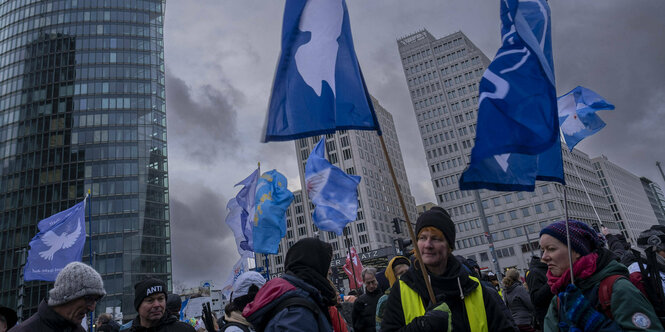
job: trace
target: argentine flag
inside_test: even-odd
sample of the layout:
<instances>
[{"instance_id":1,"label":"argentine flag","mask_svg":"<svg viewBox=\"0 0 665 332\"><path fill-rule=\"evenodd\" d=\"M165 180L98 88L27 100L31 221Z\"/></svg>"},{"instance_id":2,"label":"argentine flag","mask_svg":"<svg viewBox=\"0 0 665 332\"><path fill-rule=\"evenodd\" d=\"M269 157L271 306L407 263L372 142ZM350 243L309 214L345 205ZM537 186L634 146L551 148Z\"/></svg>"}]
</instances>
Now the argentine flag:
<instances>
[{"instance_id":1,"label":"argentine flag","mask_svg":"<svg viewBox=\"0 0 665 332\"><path fill-rule=\"evenodd\" d=\"M324 158L325 148L325 135L313 149L306 163L305 170L305 179L308 195L315 207L313 221L318 228L322 230L334 232L341 236L344 228L349 222L356 220L358 206L357 189L361 177L347 174Z\"/></svg>"},{"instance_id":2,"label":"argentine flag","mask_svg":"<svg viewBox=\"0 0 665 332\"><path fill-rule=\"evenodd\" d=\"M344 0L287 0L284 13L281 45L282 49L274 79L265 126L263 141L282 141L329 133L344 129L375 130L380 133L379 125L355 53L346 4Z\"/></svg>"},{"instance_id":3,"label":"argentine flag","mask_svg":"<svg viewBox=\"0 0 665 332\"><path fill-rule=\"evenodd\" d=\"M583 87L579 86L564 95L558 98L558 112L560 127L567 145L570 150L583 139L594 134L604 128L606 124L595 112L601 110L613 110L615 106L593 91Z\"/></svg>"}]
</instances>

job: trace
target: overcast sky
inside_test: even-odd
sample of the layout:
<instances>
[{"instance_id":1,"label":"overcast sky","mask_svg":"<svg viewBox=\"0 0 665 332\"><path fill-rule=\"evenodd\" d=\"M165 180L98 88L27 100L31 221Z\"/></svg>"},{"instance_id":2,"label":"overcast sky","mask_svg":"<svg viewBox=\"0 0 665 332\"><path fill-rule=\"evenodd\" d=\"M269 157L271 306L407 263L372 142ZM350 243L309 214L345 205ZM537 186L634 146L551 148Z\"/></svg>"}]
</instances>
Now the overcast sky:
<instances>
[{"instance_id":1,"label":"overcast sky","mask_svg":"<svg viewBox=\"0 0 665 332\"><path fill-rule=\"evenodd\" d=\"M285 1L262 0L168 0L166 6L165 34L166 80L172 237L173 281L194 287L202 280L211 280L220 287L238 256L232 234L224 222L226 202L239 191L232 186L251 173L260 160L263 172L274 168L286 175L291 190L300 189L295 151L293 142L263 144L259 142L275 68L280 49L281 23ZM663 129L665 112L665 41L665 2L654 0L619 0L585 1L561 0L551 2L554 60L558 96L579 85L592 89L616 105L616 110L599 113L608 126L576 147L593 157L603 154L612 161L639 176L645 176L665 186L654 162L665 162L665 133ZM435 200L423 150L395 40L422 29L426 29L438 38L461 30L492 60L500 42L499 0L414 0L350 0L348 6L355 47L369 90L394 117L412 192L418 204Z\"/></svg>"}]
</instances>

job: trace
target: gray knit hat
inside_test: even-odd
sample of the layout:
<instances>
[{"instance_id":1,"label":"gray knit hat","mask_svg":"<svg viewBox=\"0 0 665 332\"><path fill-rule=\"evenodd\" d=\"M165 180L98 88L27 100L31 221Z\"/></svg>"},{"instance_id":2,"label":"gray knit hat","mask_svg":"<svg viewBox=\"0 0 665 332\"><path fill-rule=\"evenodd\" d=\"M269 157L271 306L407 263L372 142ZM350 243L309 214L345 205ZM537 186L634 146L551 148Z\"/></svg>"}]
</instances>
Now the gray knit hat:
<instances>
[{"instance_id":1,"label":"gray knit hat","mask_svg":"<svg viewBox=\"0 0 665 332\"><path fill-rule=\"evenodd\" d=\"M102 296L106 295L104 288L102 279L99 273L90 266L80 262L71 262L60 271L57 276L55 281L54 288L49 291L49 295L48 306L55 306L66 303L81 297L88 295L95 295Z\"/></svg>"}]
</instances>

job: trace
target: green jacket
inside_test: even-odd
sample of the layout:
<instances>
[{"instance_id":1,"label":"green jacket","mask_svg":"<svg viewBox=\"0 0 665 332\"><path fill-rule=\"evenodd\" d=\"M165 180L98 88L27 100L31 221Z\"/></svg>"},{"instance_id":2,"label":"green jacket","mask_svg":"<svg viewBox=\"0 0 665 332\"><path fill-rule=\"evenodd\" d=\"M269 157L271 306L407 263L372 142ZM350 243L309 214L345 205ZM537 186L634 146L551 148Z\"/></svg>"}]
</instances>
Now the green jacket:
<instances>
[{"instance_id":1,"label":"green jacket","mask_svg":"<svg viewBox=\"0 0 665 332\"><path fill-rule=\"evenodd\" d=\"M637 288L628 280L628 271L625 266L612 259L603 259L605 255L601 253L596 266L601 269L586 279L576 279L575 285L581 290L585 297L595 305L598 301L597 287L603 279L612 275L620 274L626 277L617 279L612 288L611 305L611 310L614 322L624 331L663 331L663 327L654 311L653 307ZM559 318L557 300L557 296L554 296L548 310L544 324L544 331L560 331L558 326ZM641 328L639 324L644 324L644 316L646 316L650 322L648 328ZM615 331L616 329L610 328L608 329L601 329L601 331ZM633 323L635 318L642 318L642 320L637 319L637 323ZM595 289L596 294L592 294Z\"/></svg>"}]
</instances>

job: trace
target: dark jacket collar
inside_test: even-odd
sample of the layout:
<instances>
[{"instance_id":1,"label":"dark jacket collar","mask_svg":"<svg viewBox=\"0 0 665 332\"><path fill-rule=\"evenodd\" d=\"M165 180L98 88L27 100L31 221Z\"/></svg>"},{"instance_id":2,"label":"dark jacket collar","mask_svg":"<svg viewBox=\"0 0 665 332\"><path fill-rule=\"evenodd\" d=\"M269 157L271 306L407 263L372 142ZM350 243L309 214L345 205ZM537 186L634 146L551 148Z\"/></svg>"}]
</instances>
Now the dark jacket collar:
<instances>
[{"instance_id":1,"label":"dark jacket collar","mask_svg":"<svg viewBox=\"0 0 665 332\"><path fill-rule=\"evenodd\" d=\"M467 296L480 285L470 278L468 273L461 265L453 255L448 256L446 271L440 276L429 274L433 289L438 302L452 298L461 298L462 295ZM407 285L418 293L421 297L429 302L429 295L420 269L418 264L414 264L401 278Z\"/></svg>"},{"instance_id":2,"label":"dark jacket collar","mask_svg":"<svg viewBox=\"0 0 665 332\"><path fill-rule=\"evenodd\" d=\"M132 331L142 331L150 329L155 329L161 326L171 324L179 319L176 318L176 317L165 312L165 313L155 326L148 328L141 326L140 321L140 316L137 315L132 324L131 332Z\"/></svg>"},{"instance_id":3,"label":"dark jacket collar","mask_svg":"<svg viewBox=\"0 0 665 332\"><path fill-rule=\"evenodd\" d=\"M45 300L42 300L38 307L38 313L42 322L46 325L52 328L57 331L62 331L82 329L81 324L76 324L68 320L59 314L49 306Z\"/></svg>"}]
</instances>

